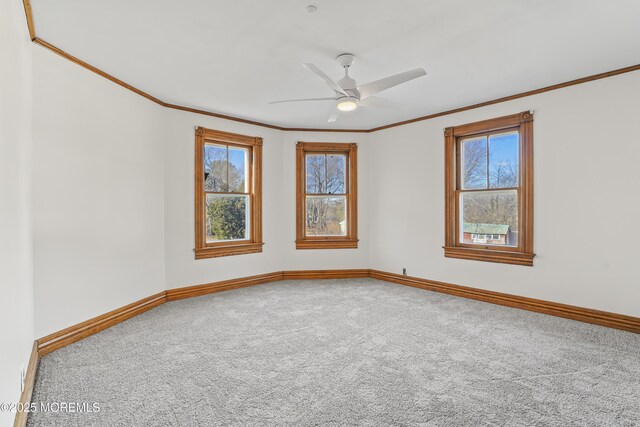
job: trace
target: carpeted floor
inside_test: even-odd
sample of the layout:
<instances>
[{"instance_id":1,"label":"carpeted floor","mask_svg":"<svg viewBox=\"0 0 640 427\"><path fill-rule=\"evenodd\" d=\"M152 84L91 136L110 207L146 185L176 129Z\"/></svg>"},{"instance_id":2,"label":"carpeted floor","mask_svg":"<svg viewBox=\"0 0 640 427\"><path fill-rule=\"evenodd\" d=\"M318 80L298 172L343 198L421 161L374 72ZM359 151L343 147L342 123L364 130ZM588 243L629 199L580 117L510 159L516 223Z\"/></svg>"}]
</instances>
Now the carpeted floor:
<instances>
[{"instance_id":1,"label":"carpeted floor","mask_svg":"<svg viewBox=\"0 0 640 427\"><path fill-rule=\"evenodd\" d=\"M99 413L37 412L30 415L29 426L190 426L335 425L516 426L617 426L640 425L640 335L368 279L278 282L169 303L44 357L38 370L33 402L98 402Z\"/></svg>"}]
</instances>

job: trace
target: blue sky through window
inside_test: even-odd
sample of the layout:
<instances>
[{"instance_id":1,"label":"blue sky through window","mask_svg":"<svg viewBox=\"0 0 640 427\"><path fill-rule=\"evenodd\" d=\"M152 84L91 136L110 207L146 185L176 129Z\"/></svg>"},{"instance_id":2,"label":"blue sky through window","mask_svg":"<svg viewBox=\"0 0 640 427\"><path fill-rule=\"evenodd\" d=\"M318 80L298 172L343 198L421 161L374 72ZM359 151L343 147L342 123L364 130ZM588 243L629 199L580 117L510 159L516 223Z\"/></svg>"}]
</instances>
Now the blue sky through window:
<instances>
[{"instance_id":1,"label":"blue sky through window","mask_svg":"<svg viewBox=\"0 0 640 427\"><path fill-rule=\"evenodd\" d=\"M510 187L518 185L519 153L519 136L517 131L508 133L492 135L489 138L489 183L491 188Z\"/></svg>"}]
</instances>

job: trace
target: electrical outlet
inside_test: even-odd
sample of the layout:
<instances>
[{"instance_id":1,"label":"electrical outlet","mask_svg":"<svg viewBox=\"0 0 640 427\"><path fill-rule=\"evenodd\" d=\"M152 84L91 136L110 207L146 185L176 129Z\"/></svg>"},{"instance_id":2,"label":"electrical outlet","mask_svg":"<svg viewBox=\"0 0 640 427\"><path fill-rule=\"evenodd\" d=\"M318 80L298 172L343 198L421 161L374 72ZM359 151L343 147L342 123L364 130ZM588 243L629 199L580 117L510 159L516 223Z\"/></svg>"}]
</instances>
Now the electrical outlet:
<instances>
[{"instance_id":1,"label":"electrical outlet","mask_svg":"<svg viewBox=\"0 0 640 427\"><path fill-rule=\"evenodd\" d=\"M24 362L21 366L20 379L20 388L21 392L24 391L25 381L26 372L25 371Z\"/></svg>"},{"instance_id":2,"label":"electrical outlet","mask_svg":"<svg viewBox=\"0 0 640 427\"><path fill-rule=\"evenodd\" d=\"M407 275L407 271L406 268L403 268L402 270L402 274L406 276Z\"/></svg>"}]
</instances>

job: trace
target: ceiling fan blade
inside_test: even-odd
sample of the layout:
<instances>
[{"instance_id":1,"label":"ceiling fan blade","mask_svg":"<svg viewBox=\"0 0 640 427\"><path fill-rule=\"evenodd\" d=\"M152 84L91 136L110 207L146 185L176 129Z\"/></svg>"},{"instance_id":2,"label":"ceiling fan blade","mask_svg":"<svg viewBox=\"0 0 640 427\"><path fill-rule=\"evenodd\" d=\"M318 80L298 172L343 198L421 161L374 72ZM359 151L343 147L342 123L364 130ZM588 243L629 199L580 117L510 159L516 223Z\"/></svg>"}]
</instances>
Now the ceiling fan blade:
<instances>
[{"instance_id":1,"label":"ceiling fan blade","mask_svg":"<svg viewBox=\"0 0 640 427\"><path fill-rule=\"evenodd\" d=\"M376 96L370 96L365 99L359 102L359 106L372 107L386 108L395 109L405 109L409 108L406 105L387 100Z\"/></svg>"},{"instance_id":2,"label":"ceiling fan blade","mask_svg":"<svg viewBox=\"0 0 640 427\"><path fill-rule=\"evenodd\" d=\"M307 63L302 65L315 74L323 81L333 90L338 93L342 94L346 96L349 96L337 83L321 70L313 64Z\"/></svg>"},{"instance_id":3,"label":"ceiling fan blade","mask_svg":"<svg viewBox=\"0 0 640 427\"><path fill-rule=\"evenodd\" d=\"M382 91L409 81L422 76L426 75L426 71L421 68L412 70L394 75L375 81L364 84L358 87L360 94L361 100L365 99Z\"/></svg>"},{"instance_id":4,"label":"ceiling fan blade","mask_svg":"<svg viewBox=\"0 0 640 427\"><path fill-rule=\"evenodd\" d=\"M286 103L292 102L311 101L323 101L330 100L335 101L335 97L330 97L332 98L319 98L299 99L285 100L273 101L269 102L269 104L273 104Z\"/></svg>"},{"instance_id":5,"label":"ceiling fan blade","mask_svg":"<svg viewBox=\"0 0 640 427\"><path fill-rule=\"evenodd\" d=\"M330 123L336 121L340 113L340 111L336 106L332 112L328 119L329 124Z\"/></svg>"}]
</instances>

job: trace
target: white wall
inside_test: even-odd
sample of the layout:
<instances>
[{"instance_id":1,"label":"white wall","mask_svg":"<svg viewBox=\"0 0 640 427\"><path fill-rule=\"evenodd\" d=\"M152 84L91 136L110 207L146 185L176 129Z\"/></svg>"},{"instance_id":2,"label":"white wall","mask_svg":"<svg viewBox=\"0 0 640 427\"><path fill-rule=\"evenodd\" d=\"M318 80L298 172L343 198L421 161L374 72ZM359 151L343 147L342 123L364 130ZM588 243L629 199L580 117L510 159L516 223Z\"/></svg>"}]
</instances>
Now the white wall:
<instances>
[{"instance_id":1,"label":"white wall","mask_svg":"<svg viewBox=\"0 0 640 427\"><path fill-rule=\"evenodd\" d=\"M370 209L371 268L399 273L406 266L408 275L631 315L640 316L640 276L635 226L640 218L640 199L638 195L640 147L637 125L640 114L640 71L521 99L373 133L370 142ZM446 258L443 254L444 232L444 128L519 112L534 109L535 253L534 268Z\"/></svg>"},{"instance_id":2,"label":"white wall","mask_svg":"<svg viewBox=\"0 0 640 427\"><path fill-rule=\"evenodd\" d=\"M0 341L0 402L17 402L20 395L20 375L22 364L26 369L34 337L33 324L32 239L31 202L30 198L31 112L31 45L25 23L25 18L21 3L13 0L0 0L0 79L0 323L2 334ZM15 413L0 412L0 426L11 425Z\"/></svg>"},{"instance_id":3,"label":"white wall","mask_svg":"<svg viewBox=\"0 0 640 427\"><path fill-rule=\"evenodd\" d=\"M33 47L34 142L33 163L34 167L35 301L35 332L39 337L122 306L165 289L164 268L164 176L163 109L147 100L40 47Z\"/></svg>"}]
</instances>

